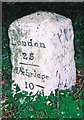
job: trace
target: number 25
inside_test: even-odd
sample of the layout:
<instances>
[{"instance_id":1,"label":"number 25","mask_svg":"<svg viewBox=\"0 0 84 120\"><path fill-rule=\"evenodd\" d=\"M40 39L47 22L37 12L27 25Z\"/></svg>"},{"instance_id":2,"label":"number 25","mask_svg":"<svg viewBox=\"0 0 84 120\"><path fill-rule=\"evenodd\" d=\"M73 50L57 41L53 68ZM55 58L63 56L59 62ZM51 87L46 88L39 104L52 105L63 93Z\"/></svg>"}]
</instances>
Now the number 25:
<instances>
[{"instance_id":1,"label":"number 25","mask_svg":"<svg viewBox=\"0 0 84 120\"><path fill-rule=\"evenodd\" d=\"M23 59L27 60L28 58L28 57L27 53L24 52L22 53ZM34 60L34 53L30 53L29 56L29 60Z\"/></svg>"}]
</instances>

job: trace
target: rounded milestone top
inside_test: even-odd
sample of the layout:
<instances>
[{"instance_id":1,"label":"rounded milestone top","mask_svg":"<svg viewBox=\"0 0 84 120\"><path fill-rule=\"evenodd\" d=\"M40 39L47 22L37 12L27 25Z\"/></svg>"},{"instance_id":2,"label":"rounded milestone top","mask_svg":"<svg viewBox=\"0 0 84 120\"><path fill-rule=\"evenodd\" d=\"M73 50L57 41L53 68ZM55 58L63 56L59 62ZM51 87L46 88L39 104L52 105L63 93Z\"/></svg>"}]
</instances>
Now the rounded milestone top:
<instances>
[{"instance_id":1,"label":"rounded milestone top","mask_svg":"<svg viewBox=\"0 0 84 120\"><path fill-rule=\"evenodd\" d=\"M16 19L17 22L29 24L30 23L36 23L40 22L38 23L45 21L45 20L49 20L51 22L58 22L59 23L60 22L65 23L63 22L68 23L66 22L70 23L72 21L68 18L67 18L64 16L54 13L44 11L40 11L38 12L32 13L23 17L18 19L18 22Z\"/></svg>"}]
</instances>

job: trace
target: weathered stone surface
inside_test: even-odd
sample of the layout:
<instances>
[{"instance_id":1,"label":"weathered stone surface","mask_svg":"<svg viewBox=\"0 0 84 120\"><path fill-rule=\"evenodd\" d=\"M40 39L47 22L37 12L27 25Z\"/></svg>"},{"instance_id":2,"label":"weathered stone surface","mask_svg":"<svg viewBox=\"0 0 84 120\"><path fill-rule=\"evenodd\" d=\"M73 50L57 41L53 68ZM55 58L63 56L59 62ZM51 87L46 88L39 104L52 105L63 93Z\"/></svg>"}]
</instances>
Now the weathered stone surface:
<instances>
[{"instance_id":1,"label":"weathered stone surface","mask_svg":"<svg viewBox=\"0 0 84 120\"><path fill-rule=\"evenodd\" d=\"M11 58L12 66L12 79L19 85L22 90L32 91L34 93L43 89L45 94L49 94L49 93L57 88L62 89L66 89L70 88L75 84L76 80L76 71L74 59L74 51L73 40L74 36L72 24L71 20L63 16L54 13L46 12L37 12L30 15L25 16L13 22L10 26L8 32L10 40Z\"/></svg>"}]
</instances>

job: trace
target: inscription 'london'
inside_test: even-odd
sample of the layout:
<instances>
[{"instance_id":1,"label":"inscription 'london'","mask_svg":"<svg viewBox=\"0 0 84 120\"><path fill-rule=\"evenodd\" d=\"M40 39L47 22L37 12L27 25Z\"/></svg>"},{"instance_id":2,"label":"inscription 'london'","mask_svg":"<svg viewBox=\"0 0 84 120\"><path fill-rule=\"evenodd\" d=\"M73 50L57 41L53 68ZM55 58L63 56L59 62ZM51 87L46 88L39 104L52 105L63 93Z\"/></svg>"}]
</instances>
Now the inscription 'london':
<instances>
[{"instance_id":1,"label":"inscription 'london'","mask_svg":"<svg viewBox=\"0 0 84 120\"><path fill-rule=\"evenodd\" d=\"M29 41L18 41L17 44L23 46L27 47L25 46L35 47L46 48L45 44L40 42L39 44L39 42L35 42L33 43L32 39L27 40ZM16 42L15 44L11 43L13 44L11 45L16 45Z\"/></svg>"}]
</instances>

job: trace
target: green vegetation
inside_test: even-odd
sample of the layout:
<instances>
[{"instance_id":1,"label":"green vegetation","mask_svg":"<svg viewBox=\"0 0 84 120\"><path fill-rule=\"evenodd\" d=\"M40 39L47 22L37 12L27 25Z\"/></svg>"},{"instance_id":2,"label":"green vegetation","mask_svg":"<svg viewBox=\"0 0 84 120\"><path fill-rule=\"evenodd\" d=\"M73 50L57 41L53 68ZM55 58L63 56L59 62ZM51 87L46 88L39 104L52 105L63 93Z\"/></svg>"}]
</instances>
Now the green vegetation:
<instances>
[{"instance_id":1,"label":"green vegetation","mask_svg":"<svg viewBox=\"0 0 84 120\"><path fill-rule=\"evenodd\" d=\"M82 103L82 92L80 88L76 88L72 90L55 90L55 94L54 95L52 91L49 96L44 96L43 94L39 93L37 93L34 95L25 91L20 91L20 90L19 86L15 84L15 90L8 90L8 92L5 85L5 87L2 91L6 98L6 100L3 104L1 108L3 111L3 118L19 119L22 118L26 119L27 118L40 118L38 119L45 118L82 118L83 116L83 111L82 113L83 108ZM80 91L77 97L76 98L76 94L79 90ZM15 91L15 94L12 93Z\"/></svg>"},{"instance_id":2,"label":"green vegetation","mask_svg":"<svg viewBox=\"0 0 84 120\"><path fill-rule=\"evenodd\" d=\"M83 36L84 32L84 28L83 23L84 25L84 20L82 16L78 16L73 22L75 23L73 23L74 31L74 35L75 33L74 38L75 51L75 55L76 67L80 69L83 68L84 68L84 61L83 63L84 57L84 53L83 55L84 47L84 34Z\"/></svg>"}]
</instances>

